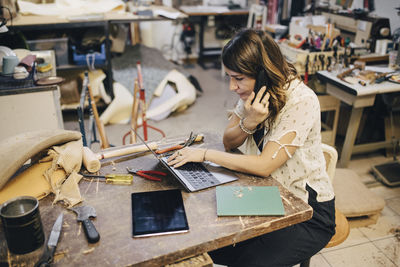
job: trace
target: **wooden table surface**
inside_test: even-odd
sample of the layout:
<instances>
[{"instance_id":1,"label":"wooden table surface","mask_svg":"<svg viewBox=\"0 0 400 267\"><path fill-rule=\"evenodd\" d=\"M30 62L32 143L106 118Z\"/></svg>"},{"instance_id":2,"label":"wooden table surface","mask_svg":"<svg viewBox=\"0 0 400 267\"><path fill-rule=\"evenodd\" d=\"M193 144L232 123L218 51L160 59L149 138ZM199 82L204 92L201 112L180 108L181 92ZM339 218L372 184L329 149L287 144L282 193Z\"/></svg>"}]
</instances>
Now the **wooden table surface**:
<instances>
[{"instance_id":1,"label":"wooden table surface","mask_svg":"<svg viewBox=\"0 0 400 267\"><path fill-rule=\"evenodd\" d=\"M122 22L121 23L140 21L165 20L169 19L166 17L156 15L152 16L142 16L134 14L131 12L126 12L110 11L105 13L97 14L93 14L93 17L89 13L87 16L83 15L76 16L76 19L74 16L68 17L57 16L35 15L23 15L19 14L17 17L13 18L12 27L31 26L45 26L54 27L54 24L75 24L79 23L88 24L94 24L97 22L105 22L110 21L114 23ZM163 6L155 6L153 5L146 8L158 14L163 11L174 13L179 11L171 7ZM180 19L187 17L186 15L182 13L177 17Z\"/></svg>"},{"instance_id":2,"label":"wooden table surface","mask_svg":"<svg viewBox=\"0 0 400 267\"><path fill-rule=\"evenodd\" d=\"M245 8L243 10L242 8L238 9L228 9L226 6L226 10L222 11L218 11L218 7L206 6L207 7L201 6L182 6L178 9L180 10L189 16L219 16L240 15L245 15L249 14L249 10Z\"/></svg>"},{"instance_id":3,"label":"wooden table surface","mask_svg":"<svg viewBox=\"0 0 400 267\"><path fill-rule=\"evenodd\" d=\"M64 212L64 224L55 256L55 266L124 266L128 265L145 266L160 266L245 240L260 235L310 219L312 215L312 208L302 200L296 197L271 177L263 178L238 173L239 180L229 184L247 186L279 186L286 214L285 216L246 216L218 217L216 213L216 200L215 187L193 193L187 193L179 183L170 175L161 182L146 180L135 175L133 185L111 185L100 182L82 180L79 185L81 193L84 199L83 205L91 205L96 209L97 217L93 222L100 234L100 241L95 244L89 244L86 240L82 228L76 221L76 215L64 208L59 204L52 205L53 194L40 201L40 210L45 234L47 238L56 219L60 212ZM136 192L171 189L181 188L190 229L187 233L168 235L136 238L132 238L131 199L131 193ZM126 166L142 169L162 169L157 160L151 154L125 157L124 161L119 162L116 158L103 163L101 173L125 173ZM31 267L41 254L43 247L29 254L17 256L7 252L3 229L1 225L0 234L0 263L9 261L13 264L24 263ZM221 139L218 135L205 135L203 147L222 149Z\"/></svg>"}]
</instances>

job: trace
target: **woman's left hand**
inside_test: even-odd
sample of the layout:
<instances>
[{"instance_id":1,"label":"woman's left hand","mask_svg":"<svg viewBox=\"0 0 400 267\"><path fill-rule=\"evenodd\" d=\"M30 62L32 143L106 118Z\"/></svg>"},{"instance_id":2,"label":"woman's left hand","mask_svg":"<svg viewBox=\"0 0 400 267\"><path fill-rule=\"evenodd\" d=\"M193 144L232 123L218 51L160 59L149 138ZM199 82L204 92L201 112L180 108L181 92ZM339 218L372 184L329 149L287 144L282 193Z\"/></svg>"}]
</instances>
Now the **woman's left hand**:
<instances>
[{"instance_id":1,"label":"woman's left hand","mask_svg":"<svg viewBox=\"0 0 400 267\"><path fill-rule=\"evenodd\" d=\"M256 95L253 91L244 104L245 111L246 125L251 129L255 128L258 124L263 122L268 117L269 113L269 101L270 95L268 91L262 99L262 96L267 89L264 85Z\"/></svg>"},{"instance_id":2,"label":"woman's left hand","mask_svg":"<svg viewBox=\"0 0 400 267\"><path fill-rule=\"evenodd\" d=\"M176 168L181 166L188 162L203 162L205 157L206 149L196 148L190 148L186 147L177 151L168 158L168 164L173 167Z\"/></svg>"}]
</instances>

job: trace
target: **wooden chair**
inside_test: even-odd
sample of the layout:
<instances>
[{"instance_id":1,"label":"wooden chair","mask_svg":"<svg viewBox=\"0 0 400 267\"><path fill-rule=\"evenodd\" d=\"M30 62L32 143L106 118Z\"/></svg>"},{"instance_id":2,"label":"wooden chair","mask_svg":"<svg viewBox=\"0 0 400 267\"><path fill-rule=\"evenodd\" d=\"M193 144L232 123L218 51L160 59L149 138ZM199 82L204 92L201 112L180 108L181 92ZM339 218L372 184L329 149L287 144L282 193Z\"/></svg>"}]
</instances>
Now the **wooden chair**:
<instances>
[{"instance_id":1,"label":"wooden chair","mask_svg":"<svg viewBox=\"0 0 400 267\"><path fill-rule=\"evenodd\" d=\"M266 30L265 29L267 21L267 7L264 5L252 4L250 7L248 20L247 24L247 28L250 28Z\"/></svg>"},{"instance_id":2,"label":"wooden chair","mask_svg":"<svg viewBox=\"0 0 400 267\"><path fill-rule=\"evenodd\" d=\"M321 113L327 112L325 119L321 119L321 132L322 142L331 146L335 146L335 141L338 123L339 118L340 104L340 100L333 96L327 95L318 95L320 106Z\"/></svg>"},{"instance_id":3,"label":"wooden chair","mask_svg":"<svg viewBox=\"0 0 400 267\"><path fill-rule=\"evenodd\" d=\"M336 228L335 226L336 233L331 239L325 247L332 247L340 244L346 240L349 234L350 230L349 224L345 216L335 207L335 218ZM331 146L322 143L322 147L326 163L326 169L332 183L335 175L336 163L337 163L338 155L336 149ZM300 263L300 267L309 267L311 258Z\"/></svg>"}]
</instances>

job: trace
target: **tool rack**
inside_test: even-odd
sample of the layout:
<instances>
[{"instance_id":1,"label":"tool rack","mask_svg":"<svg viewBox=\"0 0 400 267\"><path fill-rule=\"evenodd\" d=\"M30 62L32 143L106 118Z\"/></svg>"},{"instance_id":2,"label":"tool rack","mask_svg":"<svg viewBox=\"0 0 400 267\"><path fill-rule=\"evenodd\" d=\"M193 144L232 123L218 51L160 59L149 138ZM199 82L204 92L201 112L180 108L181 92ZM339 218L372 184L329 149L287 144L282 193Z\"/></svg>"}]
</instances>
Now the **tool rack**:
<instances>
[{"instance_id":1,"label":"tool rack","mask_svg":"<svg viewBox=\"0 0 400 267\"><path fill-rule=\"evenodd\" d=\"M317 71L326 70L328 65L328 57L333 58L334 53L333 49L332 51L310 52L310 50L306 50L300 49L293 47L286 43L281 42L283 43L279 43L279 46L283 54L289 62L293 64L300 75L304 75L306 67L307 57L308 55L308 74L311 75L316 74ZM344 49L340 47L337 51L337 57L341 57L344 53Z\"/></svg>"}]
</instances>

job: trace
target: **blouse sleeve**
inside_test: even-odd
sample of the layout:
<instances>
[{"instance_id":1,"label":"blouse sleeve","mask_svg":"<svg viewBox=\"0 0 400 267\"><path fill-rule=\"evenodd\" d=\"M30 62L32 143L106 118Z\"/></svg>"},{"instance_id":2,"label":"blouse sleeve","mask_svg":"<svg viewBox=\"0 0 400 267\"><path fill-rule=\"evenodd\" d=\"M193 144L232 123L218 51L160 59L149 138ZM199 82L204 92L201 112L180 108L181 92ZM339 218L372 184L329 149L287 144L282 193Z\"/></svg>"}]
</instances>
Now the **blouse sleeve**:
<instances>
[{"instance_id":1,"label":"blouse sleeve","mask_svg":"<svg viewBox=\"0 0 400 267\"><path fill-rule=\"evenodd\" d=\"M298 98L292 102L288 102L286 106L282 109L281 114L272 128L269 137L269 141L277 142L280 146L276 154L283 148L285 150L289 157L291 157L286 148L289 145L302 146L312 130L314 125L320 120L320 112L319 101L315 95L308 94ZM290 132L295 132L296 136L291 144L281 144L279 141L283 136Z\"/></svg>"},{"instance_id":2,"label":"blouse sleeve","mask_svg":"<svg viewBox=\"0 0 400 267\"><path fill-rule=\"evenodd\" d=\"M244 101L241 99L239 99L233 112L237 116L241 119L244 117Z\"/></svg>"}]
</instances>

